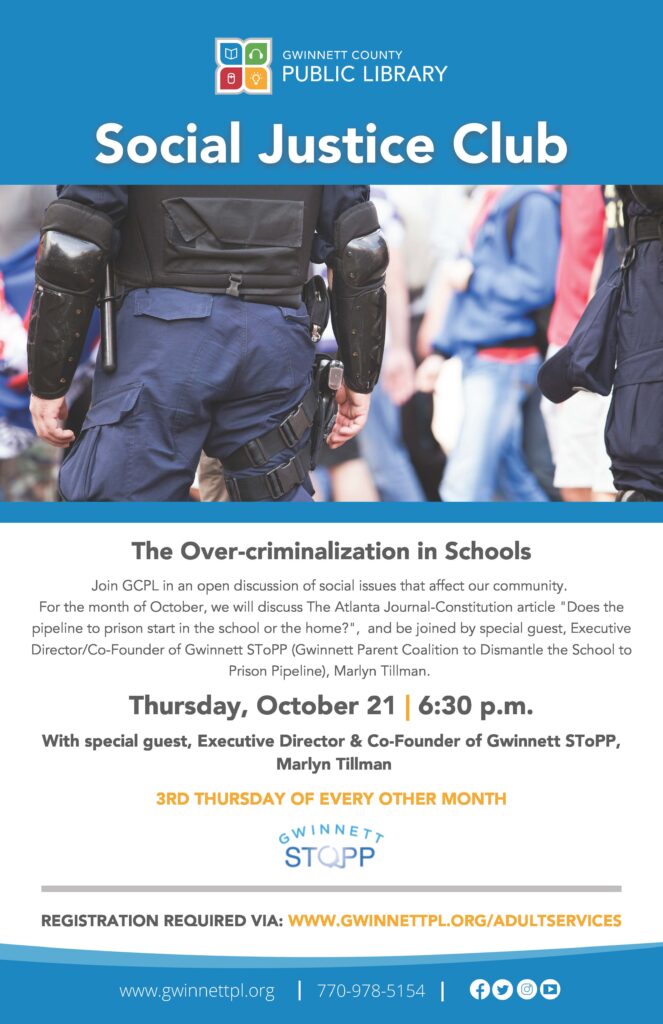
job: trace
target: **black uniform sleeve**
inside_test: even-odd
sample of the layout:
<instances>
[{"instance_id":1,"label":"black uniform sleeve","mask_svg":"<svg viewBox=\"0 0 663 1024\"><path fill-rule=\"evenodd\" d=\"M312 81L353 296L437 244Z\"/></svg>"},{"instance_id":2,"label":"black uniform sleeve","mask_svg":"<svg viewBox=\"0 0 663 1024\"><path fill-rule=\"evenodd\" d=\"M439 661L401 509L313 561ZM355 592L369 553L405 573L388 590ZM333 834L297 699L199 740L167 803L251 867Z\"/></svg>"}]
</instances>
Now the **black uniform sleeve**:
<instances>
[{"instance_id":1,"label":"black uniform sleeve","mask_svg":"<svg viewBox=\"0 0 663 1024\"><path fill-rule=\"evenodd\" d=\"M62 199L100 212L110 218L113 223L113 256L117 253L119 246L119 228L127 213L128 207L128 186L57 185L58 200Z\"/></svg>"},{"instance_id":2,"label":"black uniform sleeve","mask_svg":"<svg viewBox=\"0 0 663 1024\"><path fill-rule=\"evenodd\" d=\"M367 202L370 197L370 187L365 185L324 186L316 233L313 243L311 259L313 263L331 263L335 253L335 226L337 221L342 214L356 205Z\"/></svg>"}]
</instances>

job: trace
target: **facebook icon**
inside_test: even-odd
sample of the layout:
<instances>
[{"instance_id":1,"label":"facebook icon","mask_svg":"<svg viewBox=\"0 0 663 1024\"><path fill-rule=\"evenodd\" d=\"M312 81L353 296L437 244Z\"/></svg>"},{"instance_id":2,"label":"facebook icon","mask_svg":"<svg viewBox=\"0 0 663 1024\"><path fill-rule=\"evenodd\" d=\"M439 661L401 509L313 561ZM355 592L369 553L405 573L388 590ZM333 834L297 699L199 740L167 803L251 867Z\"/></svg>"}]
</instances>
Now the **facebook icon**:
<instances>
[{"instance_id":1,"label":"facebook icon","mask_svg":"<svg viewBox=\"0 0 663 1024\"><path fill-rule=\"evenodd\" d=\"M482 1000L488 998L491 991L491 987L489 983L482 979L475 979L470 985L469 990L472 997L477 1000Z\"/></svg>"}]
</instances>

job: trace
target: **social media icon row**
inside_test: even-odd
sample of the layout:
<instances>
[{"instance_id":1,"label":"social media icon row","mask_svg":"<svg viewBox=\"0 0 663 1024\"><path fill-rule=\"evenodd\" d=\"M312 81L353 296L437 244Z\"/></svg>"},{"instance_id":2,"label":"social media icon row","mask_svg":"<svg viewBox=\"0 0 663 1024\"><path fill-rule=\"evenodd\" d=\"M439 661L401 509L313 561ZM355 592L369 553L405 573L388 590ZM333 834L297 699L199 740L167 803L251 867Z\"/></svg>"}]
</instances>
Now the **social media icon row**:
<instances>
[{"instance_id":1,"label":"social media icon row","mask_svg":"<svg viewBox=\"0 0 663 1024\"><path fill-rule=\"evenodd\" d=\"M492 984L484 979L475 979L470 985L469 989L471 997L480 1001L486 999L491 995L500 1002L512 997L514 990L512 982L507 979L498 979ZM536 982L531 979L522 979L517 984L515 989L519 997L524 1000L531 1000L538 994L546 1000L554 1000L561 994L561 987L559 982L554 979L546 979L537 986Z\"/></svg>"}]
</instances>

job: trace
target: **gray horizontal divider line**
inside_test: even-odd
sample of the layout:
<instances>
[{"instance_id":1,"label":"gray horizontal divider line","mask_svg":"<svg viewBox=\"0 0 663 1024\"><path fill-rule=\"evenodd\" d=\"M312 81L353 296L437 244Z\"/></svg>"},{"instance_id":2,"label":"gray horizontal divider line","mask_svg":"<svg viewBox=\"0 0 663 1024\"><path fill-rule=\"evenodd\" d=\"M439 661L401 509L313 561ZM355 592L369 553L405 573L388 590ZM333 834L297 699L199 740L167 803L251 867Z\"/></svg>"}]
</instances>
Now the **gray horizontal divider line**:
<instances>
[{"instance_id":1,"label":"gray horizontal divider line","mask_svg":"<svg viewBox=\"0 0 663 1024\"><path fill-rule=\"evenodd\" d=\"M333 893L337 892L364 893L619 893L623 888L619 885L449 885L443 886L427 885L259 885L48 885L43 885L40 890L45 893L299 893Z\"/></svg>"}]
</instances>

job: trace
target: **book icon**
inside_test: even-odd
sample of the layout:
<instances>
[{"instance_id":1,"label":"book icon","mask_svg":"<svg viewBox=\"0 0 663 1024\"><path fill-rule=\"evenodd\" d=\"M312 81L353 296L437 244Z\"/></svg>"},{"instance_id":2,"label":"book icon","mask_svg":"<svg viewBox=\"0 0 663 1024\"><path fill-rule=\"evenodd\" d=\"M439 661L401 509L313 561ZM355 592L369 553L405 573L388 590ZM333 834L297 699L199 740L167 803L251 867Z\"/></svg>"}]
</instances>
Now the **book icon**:
<instances>
[{"instance_id":1,"label":"book icon","mask_svg":"<svg viewBox=\"0 0 663 1024\"><path fill-rule=\"evenodd\" d=\"M222 53L222 58L225 63L234 63L238 61L240 56L240 48L237 46L224 46Z\"/></svg>"}]
</instances>

